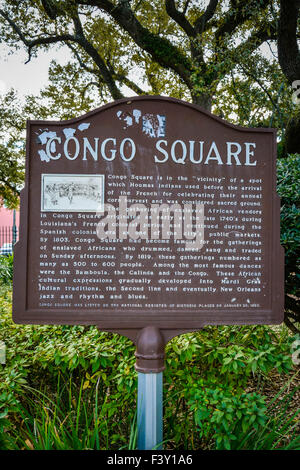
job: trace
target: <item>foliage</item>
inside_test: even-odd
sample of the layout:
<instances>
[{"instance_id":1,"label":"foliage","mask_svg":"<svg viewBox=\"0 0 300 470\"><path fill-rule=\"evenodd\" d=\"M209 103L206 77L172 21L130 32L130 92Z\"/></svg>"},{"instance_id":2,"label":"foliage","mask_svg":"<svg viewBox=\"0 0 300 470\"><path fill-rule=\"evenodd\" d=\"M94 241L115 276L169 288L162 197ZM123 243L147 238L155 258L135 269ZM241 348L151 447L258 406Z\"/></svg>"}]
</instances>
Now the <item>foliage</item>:
<instances>
[{"instance_id":1,"label":"foliage","mask_svg":"<svg viewBox=\"0 0 300 470\"><path fill-rule=\"evenodd\" d=\"M1 425L6 431L2 448L103 449L133 448L135 441L136 381L134 347L128 339L112 334L100 332L94 327L88 327L15 325L11 320L11 294L6 290L0 298L0 341L6 342L7 354L7 363L0 368ZM179 336L168 343L164 389L165 440L167 448L233 448L238 445L240 432L259 432L269 419L262 396L256 391L247 391L247 387L254 377L259 381L266 380L275 373L286 374L292 369L291 346L293 338L265 326L234 327L209 327L202 331Z\"/></svg>"},{"instance_id":2,"label":"foliage","mask_svg":"<svg viewBox=\"0 0 300 470\"><path fill-rule=\"evenodd\" d=\"M0 254L0 283L6 285L11 285L13 277L13 257L12 255L8 256L1 256Z\"/></svg>"},{"instance_id":3,"label":"foliage","mask_svg":"<svg viewBox=\"0 0 300 470\"><path fill-rule=\"evenodd\" d=\"M294 154L285 159L277 159L277 190L278 194L281 199L281 219L282 223L281 228L281 242L284 247L286 252L286 256L288 260L298 254L299 256L300 234L300 154Z\"/></svg>"},{"instance_id":4,"label":"foliage","mask_svg":"<svg viewBox=\"0 0 300 470\"><path fill-rule=\"evenodd\" d=\"M289 411L290 404L297 392L299 392L299 386L293 387L288 392L287 390L290 386L290 380L285 386L281 388L274 398L270 402L266 411L267 415L267 419L264 425L247 431L248 432L241 433L235 443L235 449L270 450L282 449L287 450L299 450L300 446L299 423L299 408L295 411L293 410Z\"/></svg>"},{"instance_id":5,"label":"foliage","mask_svg":"<svg viewBox=\"0 0 300 470\"><path fill-rule=\"evenodd\" d=\"M17 208L19 204L19 198L20 190L24 182L24 155L25 151L24 136L25 120L22 114L21 106L15 92L12 90L2 97L0 95L0 206L2 202L9 208Z\"/></svg>"},{"instance_id":6,"label":"foliage","mask_svg":"<svg viewBox=\"0 0 300 470\"><path fill-rule=\"evenodd\" d=\"M177 401L175 412L170 408L165 409L165 415L173 432L174 445L184 442L184 448L188 448L191 437L191 428L196 425L193 435L199 430L202 445L209 446L212 439L218 440L217 448L228 446L228 439L232 446L233 434L238 438L240 428L245 427L253 412L257 413L257 424L262 425L264 407L262 398L255 394L245 392L247 385L254 375L258 377L267 377L276 369L283 373L288 371L290 367L289 349L290 339L282 338L274 333L272 329L264 326L252 327L208 327L199 333L184 335L174 339L167 345L167 366L165 374L167 389L166 402L172 402ZM242 414L238 418L232 410L241 406ZM188 405L194 410L194 415L188 414ZM228 406L228 412L221 416L217 410L223 412ZM222 417L222 423L216 421ZM257 408L253 408L255 403Z\"/></svg>"},{"instance_id":7,"label":"foliage","mask_svg":"<svg viewBox=\"0 0 300 470\"><path fill-rule=\"evenodd\" d=\"M218 450L242 450L249 449L256 450L260 449L267 450L273 450L277 448L300 449L300 437L297 432L299 424L299 417L300 410L289 412L288 408L295 393L299 391L299 387L293 387L290 392L285 393L287 386L283 387L267 407L265 398L256 393L246 393L236 396L226 387L215 388L211 389L202 384L201 388L197 387L188 391L191 398L189 403L194 412L194 418L201 437L206 438L212 427L214 432L213 436Z\"/></svg>"},{"instance_id":8,"label":"foliage","mask_svg":"<svg viewBox=\"0 0 300 470\"><path fill-rule=\"evenodd\" d=\"M243 63L237 65L235 70L221 81L218 87L218 91L215 96L213 109L216 114L220 115L229 121L242 126L251 127L276 127L278 130L278 138L283 139L285 126L293 109L293 104L291 98L291 93L285 79L279 69L277 64L268 60L267 58L258 58L256 54L249 54L247 57L248 66L246 75ZM256 84L253 77L256 76Z\"/></svg>"},{"instance_id":9,"label":"foliage","mask_svg":"<svg viewBox=\"0 0 300 470\"><path fill-rule=\"evenodd\" d=\"M243 0L224 2L213 0L200 2L175 0L144 2L137 0L129 2L106 1L88 2L77 0L60 1L44 0L38 1L32 0L18 1L6 0L0 11L0 35L13 51L23 46L28 50L28 61L42 50L47 50L57 44L70 50L72 59L62 66L52 63L51 71L53 82L46 93L51 93L51 99L58 100L63 90L67 90L67 102L72 89L80 91L73 102L75 108L82 97L87 102L86 90L92 90L103 102L133 94L162 94L192 101L210 109L212 102L221 100L226 107L226 99L222 99L222 80L229 81L229 87L234 85L234 80L247 80L253 88L258 87L265 97L263 107L272 110L280 85L284 80L276 56L267 58L262 48L266 43L274 45L276 38L276 26L279 15L279 3L268 0ZM64 92L59 100L63 103L65 96ZM259 109L253 109L250 114L256 113ZM61 85L56 89L55 82Z\"/></svg>"},{"instance_id":10,"label":"foliage","mask_svg":"<svg viewBox=\"0 0 300 470\"><path fill-rule=\"evenodd\" d=\"M232 392L225 387L221 388L213 389L205 387L203 383L201 388L195 387L188 392L192 397L188 403L194 411L194 415L195 421L200 431L200 436L206 437L207 432L210 432L212 426L214 431L213 437L216 441L216 450L225 449L230 450L234 444L241 432L245 432L253 429L257 430L260 427L265 425L266 418L265 413L266 409L264 399L255 393L242 393L239 397L233 396Z\"/></svg>"},{"instance_id":11,"label":"foliage","mask_svg":"<svg viewBox=\"0 0 300 470\"><path fill-rule=\"evenodd\" d=\"M83 379L77 383L71 373L68 382L60 373L57 378L57 383L54 397L48 397L47 390L43 392L24 385L26 400L24 404L20 403L17 410L24 423L21 435L18 428L11 427L11 437L8 441L11 448L20 448L40 450L96 450L107 449L116 442L123 443L123 447L132 450L136 448L136 413L134 413L130 431L129 442L128 444L123 436L122 421L112 428L115 434L110 434L112 422L111 415L107 416L107 410L104 405L106 398L103 394L103 384L99 376L93 386L86 387ZM128 413L127 421L133 413Z\"/></svg>"},{"instance_id":12,"label":"foliage","mask_svg":"<svg viewBox=\"0 0 300 470\"><path fill-rule=\"evenodd\" d=\"M300 154L290 155L285 159L278 159L277 164L278 181L277 186L277 191L281 199L281 243L285 250L285 281L286 303L286 323L296 332L297 330L296 323L300 323L300 232Z\"/></svg>"},{"instance_id":13,"label":"foliage","mask_svg":"<svg viewBox=\"0 0 300 470\"><path fill-rule=\"evenodd\" d=\"M0 102L0 178L0 199L10 207L16 207L24 175L24 116L36 119L66 119L74 117L113 99L117 99L126 95L161 94L195 102L234 123L249 126L271 126L278 127L283 155L287 146L284 140L285 130L297 108L292 104L290 82L287 71L295 68L284 65L285 59L293 64L299 63L289 56L298 49L290 46L287 54L283 54L277 24L282 25L282 36L288 31L290 40L295 40L296 30L292 31L284 27L283 17L294 18L298 13L294 8L295 0L285 7L284 2L265 0L243 0L224 2L214 0L198 2L190 1L141 2L137 0L130 2L86 2L78 0L69 0L65 2L50 0L5 0L0 10L0 39L7 44L11 54L22 46L28 50L28 61L40 51L56 47L68 49L70 60L62 64L52 59L49 71L50 84L39 94L27 97L25 106L20 106L14 92L10 91ZM299 133L297 120L296 127L297 141ZM278 43L279 60L276 49L276 39Z\"/></svg>"}]
</instances>

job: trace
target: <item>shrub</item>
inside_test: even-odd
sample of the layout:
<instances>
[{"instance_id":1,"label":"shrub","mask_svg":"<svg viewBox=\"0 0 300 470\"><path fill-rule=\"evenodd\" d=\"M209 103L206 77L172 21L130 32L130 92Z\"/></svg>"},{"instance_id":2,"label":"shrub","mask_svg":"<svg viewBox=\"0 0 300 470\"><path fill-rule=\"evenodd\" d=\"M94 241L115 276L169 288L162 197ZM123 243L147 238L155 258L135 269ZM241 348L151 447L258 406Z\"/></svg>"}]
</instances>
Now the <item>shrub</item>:
<instances>
[{"instance_id":1,"label":"shrub","mask_svg":"<svg viewBox=\"0 0 300 470\"><path fill-rule=\"evenodd\" d=\"M292 331L296 333L300 329L296 325L300 323L300 304L299 300L300 296L300 154L295 154L277 160L277 191L281 199L281 243L285 250L285 322Z\"/></svg>"},{"instance_id":2,"label":"shrub","mask_svg":"<svg viewBox=\"0 0 300 470\"><path fill-rule=\"evenodd\" d=\"M11 285L13 277L13 256L4 256L0 255L0 283L4 285Z\"/></svg>"},{"instance_id":3,"label":"shrub","mask_svg":"<svg viewBox=\"0 0 300 470\"><path fill-rule=\"evenodd\" d=\"M0 299L0 341L6 342L7 356L6 366L0 366L0 399L2 427L8 429L7 436L15 436L13 445L24 446L27 439L36 448L41 448L43 442L52 448L85 448L91 444L96 448L116 449L127 445L136 409L136 381L134 346L127 338L109 333L99 332L96 327L15 325L11 319L11 294L8 289ZM264 415L264 400L258 394L244 392L252 378L266 377L274 372L285 373L292 368L290 347L293 338L286 337L266 326L223 327L208 327L201 331L182 335L169 342L166 349L166 370L164 374L164 406L165 436L168 448L177 447L194 448L215 446L219 448L233 446L234 437L241 429L263 423ZM55 428L58 435L48 439L43 433ZM33 443L34 429L40 429ZM99 442L95 440L96 429L99 435Z\"/></svg>"}]
</instances>

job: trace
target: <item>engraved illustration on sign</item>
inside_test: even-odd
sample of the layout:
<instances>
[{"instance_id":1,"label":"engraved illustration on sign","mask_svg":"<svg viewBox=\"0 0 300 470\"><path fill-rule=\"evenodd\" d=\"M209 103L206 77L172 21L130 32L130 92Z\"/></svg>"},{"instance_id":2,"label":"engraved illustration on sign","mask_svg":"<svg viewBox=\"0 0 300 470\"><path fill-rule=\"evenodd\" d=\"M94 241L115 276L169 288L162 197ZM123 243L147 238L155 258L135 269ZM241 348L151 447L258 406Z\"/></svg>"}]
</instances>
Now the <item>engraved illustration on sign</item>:
<instances>
[{"instance_id":1,"label":"engraved illustration on sign","mask_svg":"<svg viewBox=\"0 0 300 470\"><path fill-rule=\"evenodd\" d=\"M41 185L42 183L41 194L41 211L64 212L100 212L103 210L104 198L104 175L89 175L67 174L42 174Z\"/></svg>"}]
</instances>

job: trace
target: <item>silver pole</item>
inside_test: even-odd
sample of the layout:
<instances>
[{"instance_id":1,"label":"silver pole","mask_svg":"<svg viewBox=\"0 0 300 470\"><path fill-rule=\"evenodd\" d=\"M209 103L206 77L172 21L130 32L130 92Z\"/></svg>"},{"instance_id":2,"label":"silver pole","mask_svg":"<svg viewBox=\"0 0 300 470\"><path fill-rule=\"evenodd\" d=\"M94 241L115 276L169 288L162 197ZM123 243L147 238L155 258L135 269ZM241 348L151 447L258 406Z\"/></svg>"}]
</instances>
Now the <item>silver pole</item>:
<instances>
[{"instance_id":1,"label":"silver pole","mask_svg":"<svg viewBox=\"0 0 300 470\"><path fill-rule=\"evenodd\" d=\"M155 373L142 373L138 372L138 394L137 417L138 434L137 438L138 450L162 450L163 430L163 408L162 404L163 394L163 372Z\"/></svg>"}]
</instances>

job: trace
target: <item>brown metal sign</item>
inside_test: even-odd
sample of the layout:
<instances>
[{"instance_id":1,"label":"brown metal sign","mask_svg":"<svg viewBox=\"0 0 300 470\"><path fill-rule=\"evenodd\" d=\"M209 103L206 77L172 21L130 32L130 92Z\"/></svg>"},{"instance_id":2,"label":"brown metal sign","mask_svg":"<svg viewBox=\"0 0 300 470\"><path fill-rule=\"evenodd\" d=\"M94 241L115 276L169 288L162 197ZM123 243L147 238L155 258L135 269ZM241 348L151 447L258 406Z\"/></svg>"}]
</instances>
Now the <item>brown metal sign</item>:
<instances>
[{"instance_id":1,"label":"brown metal sign","mask_svg":"<svg viewBox=\"0 0 300 470\"><path fill-rule=\"evenodd\" d=\"M100 329L124 332L133 338L137 331L148 326L156 327L170 337L180 332L198 329L209 324L263 324L280 323L283 318L283 288L284 256L280 241L280 202L276 192L276 132L272 129L246 129L232 125L193 105L175 99L159 97L140 97L113 102L78 118L63 122L29 121L27 131L26 183L21 198L21 219L20 240L15 247L13 317L16 323L97 325Z\"/></svg>"}]
</instances>

